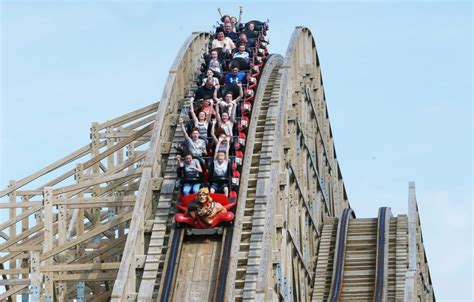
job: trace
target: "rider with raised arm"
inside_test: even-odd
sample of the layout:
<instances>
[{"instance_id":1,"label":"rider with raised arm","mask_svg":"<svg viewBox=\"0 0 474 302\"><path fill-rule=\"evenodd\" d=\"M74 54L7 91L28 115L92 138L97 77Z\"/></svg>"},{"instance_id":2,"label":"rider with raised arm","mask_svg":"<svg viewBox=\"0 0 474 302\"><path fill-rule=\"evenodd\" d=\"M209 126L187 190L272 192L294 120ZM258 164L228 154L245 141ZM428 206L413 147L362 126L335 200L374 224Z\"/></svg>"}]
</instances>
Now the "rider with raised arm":
<instances>
[{"instance_id":1,"label":"rider with raised arm","mask_svg":"<svg viewBox=\"0 0 474 302\"><path fill-rule=\"evenodd\" d=\"M184 124L183 120L181 117L179 120L179 124L180 124L185 137L186 142L187 150L192 156L198 158L202 163L202 157L203 155L207 155L206 146L206 141L200 138L200 132L198 128L193 128L191 132L191 138L187 133ZM207 131L206 133L206 138L207 136Z\"/></svg>"},{"instance_id":2,"label":"rider with raised arm","mask_svg":"<svg viewBox=\"0 0 474 302\"><path fill-rule=\"evenodd\" d=\"M229 150L230 144L227 143L225 152L220 152L220 147L224 140L219 136L218 142L216 146L213 164L213 173L211 187L211 193L218 192L223 192L227 197L229 193L229 179L228 172L229 154Z\"/></svg>"},{"instance_id":3,"label":"rider with raised arm","mask_svg":"<svg viewBox=\"0 0 474 302\"><path fill-rule=\"evenodd\" d=\"M205 141L207 144L208 127L211 116L209 115L204 111L200 111L197 117L194 111L194 99L192 96L190 99L190 111L192 118L194 122L194 127L198 129L199 133L199 137Z\"/></svg>"},{"instance_id":4,"label":"rider with raised arm","mask_svg":"<svg viewBox=\"0 0 474 302\"><path fill-rule=\"evenodd\" d=\"M230 21L233 26L234 31L236 32L240 31L240 25L242 21L243 8L241 5L239 8L239 18L233 17L230 18Z\"/></svg>"},{"instance_id":5,"label":"rider with raised arm","mask_svg":"<svg viewBox=\"0 0 474 302\"><path fill-rule=\"evenodd\" d=\"M216 117L218 126L225 132L225 134L231 137L233 136L233 126L235 121L236 109L237 106L232 106L232 110L230 116L229 113L225 112L220 113L220 110L218 106L216 109Z\"/></svg>"},{"instance_id":6,"label":"rider with raised arm","mask_svg":"<svg viewBox=\"0 0 474 302\"><path fill-rule=\"evenodd\" d=\"M243 98L243 93L242 84L240 83L236 83L239 88L239 95L237 98L233 99L233 95L231 91L230 90L225 94L224 99L222 98L218 98L217 95L217 91L219 90L220 86L219 84L215 86L215 89L213 97L214 100L221 110L221 112L226 112L229 114L231 113L234 106L237 106L238 102Z\"/></svg>"}]
</instances>

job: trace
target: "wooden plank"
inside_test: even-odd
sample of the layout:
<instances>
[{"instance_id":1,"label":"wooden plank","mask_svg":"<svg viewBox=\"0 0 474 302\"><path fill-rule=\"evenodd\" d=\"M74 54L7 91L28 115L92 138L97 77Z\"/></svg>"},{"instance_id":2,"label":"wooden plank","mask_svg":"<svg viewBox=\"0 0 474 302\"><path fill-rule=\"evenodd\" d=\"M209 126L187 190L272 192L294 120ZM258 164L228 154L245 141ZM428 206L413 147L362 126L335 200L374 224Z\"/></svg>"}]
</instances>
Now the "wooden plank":
<instances>
[{"instance_id":1,"label":"wooden plank","mask_svg":"<svg viewBox=\"0 0 474 302\"><path fill-rule=\"evenodd\" d=\"M154 103L144 107L123 115L101 124L97 124L97 130L100 130L113 126L115 127L139 118L151 113L159 108L159 103Z\"/></svg>"},{"instance_id":2,"label":"wooden plank","mask_svg":"<svg viewBox=\"0 0 474 302\"><path fill-rule=\"evenodd\" d=\"M58 245L62 245L66 243L68 239L67 236L67 227L68 216L67 207L64 205L59 205L58 220ZM56 285L57 298L59 302L63 302L67 300L67 283L58 281ZM65 253L58 254L58 260L61 264L67 260ZM60 277L63 276L63 273L59 273ZM63 196L59 196L60 199Z\"/></svg>"},{"instance_id":3,"label":"wooden plank","mask_svg":"<svg viewBox=\"0 0 474 302\"><path fill-rule=\"evenodd\" d=\"M21 241L35 233L44 229L44 223L40 223L40 224L34 226L26 231L21 233L14 237L9 238L9 240L0 244L0 251L6 250L6 249L15 244Z\"/></svg>"},{"instance_id":4,"label":"wooden plank","mask_svg":"<svg viewBox=\"0 0 474 302\"><path fill-rule=\"evenodd\" d=\"M9 232L8 234L9 238L15 238L16 236L16 224L11 224L9 228ZM15 190L8 195L9 199L9 204L15 206L17 196ZM17 215L16 214L16 208L10 208L9 211L9 221L14 220ZM9 261L9 268L14 269L17 267L17 261L14 257L13 259ZM15 183L17 183L13 180L9 180L9 187L15 187ZM16 297L12 297L11 300L12 302L16 302ZM15 278L18 276L14 275L9 278ZM20 284L11 284L14 285L22 285Z\"/></svg>"},{"instance_id":5,"label":"wooden plank","mask_svg":"<svg viewBox=\"0 0 474 302\"><path fill-rule=\"evenodd\" d=\"M102 204L105 208L107 205L114 204L120 202L135 202L135 195L129 195L127 196L110 196L90 197L86 198L82 197L72 198L61 198L53 200L53 205L63 205L70 206L77 205ZM0 225L0 230L2 230L1 227Z\"/></svg>"},{"instance_id":6,"label":"wooden plank","mask_svg":"<svg viewBox=\"0 0 474 302\"><path fill-rule=\"evenodd\" d=\"M129 272L132 268L131 267L135 249L139 234L139 229L144 219L143 214L145 206L145 201L148 187L151 177L151 168L144 168L140 182L140 188L137 197L135 206L132 214L134 218L130 223L130 227L125 246L120 267L111 297L112 301L120 301L125 293L125 289L127 284Z\"/></svg>"},{"instance_id":7,"label":"wooden plank","mask_svg":"<svg viewBox=\"0 0 474 302\"><path fill-rule=\"evenodd\" d=\"M26 245L21 244L23 245L12 246L2 249L1 252L19 252L38 251L42 251L43 249L42 245L32 245L24 244Z\"/></svg>"},{"instance_id":8,"label":"wooden plank","mask_svg":"<svg viewBox=\"0 0 474 302\"><path fill-rule=\"evenodd\" d=\"M28 287L28 284L24 284L22 285L18 285L11 288L7 291L0 294L0 301L3 301L8 299L8 297L10 297L16 294L22 290Z\"/></svg>"},{"instance_id":9,"label":"wooden plank","mask_svg":"<svg viewBox=\"0 0 474 302\"><path fill-rule=\"evenodd\" d=\"M92 229L75 239L67 242L49 251L42 254L40 258L42 262L43 261L49 259L53 256L63 251L79 244L93 237L102 233L107 230L120 224L131 219L133 213L129 212L125 212L115 217L107 222L96 227Z\"/></svg>"},{"instance_id":10,"label":"wooden plank","mask_svg":"<svg viewBox=\"0 0 474 302\"><path fill-rule=\"evenodd\" d=\"M78 274L63 274L65 275L56 274L54 275L54 279L60 281L111 281L116 279L117 272L104 273L92 272L86 272L88 273Z\"/></svg>"},{"instance_id":11,"label":"wooden plank","mask_svg":"<svg viewBox=\"0 0 474 302\"><path fill-rule=\"evenodd\" d=\"M122 129L127 130L132 130L142 126L149 123L153 121L154 123L155 119L155 116L153 115L151 115L138 121L127 126Z\"/></svg>"},{"instance_id":12,"label":"wooden plank","mask_svg":"<svg viewBox=\"0 0 474 302\"><path fill-rule=\"evenodd\" d=\"M10 203L11 204L4 203L0 203L0 209L11 209L22 208L26 208L42 206L42 202L19 202L14 204Z\"/></svg>"},{"instance_id":13,"label":"wooden plank","mask_svg":"<svg viewBox=\"0 0 474 302\"><path fill-rule=\"evenodd\" d=\"M3 275L11 275L18 274L29 273L29 269L27 268L16 268L14 269L0 269L0 274Z\"/></svg>"},{"instance_id":14,"label":"wooden plank","mask_svg":"<svg viewBox=\"0 0 474 302\"><path fill-rule=\"evenodd\" d=\"M27 210L24 208L23 212L19 215L15 217L12 219L10 219L4 223L3 222L0 226L0 231L2 231L6 228L11 226L22 220L35 213L41 209L42 209L42 205L37 205L39 206L31 207L33 208ZM24 226L27 222L27 218L25 223L25 221L23 221ZM22 231L25 231L23 228Z\"/></svg>"},{"instance_id":15,"label":"wooden plank","mask_svg":"<svg viewBox=\"0 0 474 302\"><path fill-rule=\"evenodd\" d=\"M0 192L0 197L2 197L20 188L34 180L52 171L81 157L89 153L90 146L89 144L63 158L54 162L53 163L38 171L29 176L22 179L16 182L14 186L5 190Z\"/></svg>"},{"instance_id":16,"label":"wooden plank","mask_svg":"<svg viewBox=\"0 0 474 302\"><path fill-rule=\"evenodd\" d=\"M143 169L141 168L130 169L126 171L121 172L109 175L109 174L105 175L102 177L84 181L80 183L62 187L53 191L54 195L64 194L73 191L80 190L86 188L106 182L117 180L122 178L133 177L141 174Z\"/></svg>"},{"instance_id":17,"label":"wooden plank","mask_svg":"<svg viewBox=\"0 0 474 302\"><path fill-rule=\"evenodd\" d=\"M27 286L30 284L30 280L28 279L12 279L4 280L0 279L0 286L6 286L4 285L14 286L23 285Z\"/></svg>"},{"instance_id":18,"label":"wooden plank","mask_svg":"<svg viewBox=\"0 0 474 302\"><path fill-rule=\"evenodd\" d=\"M74 264L63 264L49 265L41 266L41 272L65 272L74 271L97 270L118 270L120 263L118 262L113 262L109 263L96 263Z\"/></svg>"},{"instance_id":19,"label":"wooden plank","mask_svg":"<svg viewBox=\"0 0 474 302\"><path fill-rule=\"evenodd\" d=\"M32 302L38 302L40 301L42 282L42 276L40 270L40 259L39 252L35 251L34 251L30 253L30 264L31 276L30 297Z\"/></svg>"},{"instance_id":20,"label":"wooden plank","mask_svg":"<svg viewBox=\"0 0 474 302\"><path fill-rule=\"evenodd\" d=\"M43 254L50 252L53 248L53 211L52 207L53 191L53 187L46 187L44 190L44 235ZM45 273L44 276L44 297L46 301L53 301L54 294L53 273ZM44 263L47 265L53 265L53 258L47 258L41 259L41 256L39 261L45 261Z\"/></svg>"},{"instance_id":21,"label":"wooden plank","mask_svg":"<svg viewBox=\"0 0 474 302\"><path fill-rule=\"evenodd\" d=\"M142 136L152 130L154 125L153 122L145 127L138 131L133 135L123 140L118 143L112 148L108 149L87 161L83 163L84 169L87 169L91 167L95 164L97 163L111 154L124 147L130 143L131 142Z\"/></svg>"}]
</instances>

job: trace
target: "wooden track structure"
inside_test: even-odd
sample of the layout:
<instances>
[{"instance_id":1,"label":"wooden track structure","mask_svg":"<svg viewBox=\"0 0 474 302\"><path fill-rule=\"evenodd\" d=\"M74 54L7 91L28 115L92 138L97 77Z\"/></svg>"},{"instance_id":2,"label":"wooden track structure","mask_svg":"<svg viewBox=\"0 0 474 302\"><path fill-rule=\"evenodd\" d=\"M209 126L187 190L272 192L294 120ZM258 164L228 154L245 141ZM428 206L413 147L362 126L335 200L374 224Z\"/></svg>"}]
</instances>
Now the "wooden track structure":
<instances>
[{"instance_id":1,"label":"wooden track structure","mask_svg":"<svg viewBox=\"0 0 474 302\"><path fill-rule=\"evenodd\" d=\"M342 238L341 221L350 206L335 150L315 41L309 29L298 26L292 35L286 55L271 55L267 60L255 97L248 133L235 222L220 238L184 239L184 233L174 228L173 217L177 192L173 144L182 140L183 135L176 125L185 101L191 94L192 84L210 38L209 33L193 33L183 44L171 69L160 101L103 123L93 123L90 132L92 142L24 179L9 182L1 193L0 211L8 211L8 220L0 224L0 272L1 300L46 301L192 301L325 301L335 290L336 300L351 290L343 281L360 272L366 279L354 282L369 292L367 300L381 300L431 301L434 297L421 231L420 221L414 193L414 184L410 184L409 215L394 218L386 211L382 237L376 220L347 219L345 226L347 232ZM369 252L358 259L357 248L350 245L353 237ZM183 243L176 257L170 252L173 241ZM331 289L338 275L341 280L341 290ZM377 239L385 238L383 250L378 249ZM176 271L174 279L165 278L171 268ZM221 257L226 249L229 256L224 264ZM333 257L339 253L342 264ZM165 291L171 281L170 293ZM357 264L347 266L355 259Z\"/></svg>"}]
</instances>

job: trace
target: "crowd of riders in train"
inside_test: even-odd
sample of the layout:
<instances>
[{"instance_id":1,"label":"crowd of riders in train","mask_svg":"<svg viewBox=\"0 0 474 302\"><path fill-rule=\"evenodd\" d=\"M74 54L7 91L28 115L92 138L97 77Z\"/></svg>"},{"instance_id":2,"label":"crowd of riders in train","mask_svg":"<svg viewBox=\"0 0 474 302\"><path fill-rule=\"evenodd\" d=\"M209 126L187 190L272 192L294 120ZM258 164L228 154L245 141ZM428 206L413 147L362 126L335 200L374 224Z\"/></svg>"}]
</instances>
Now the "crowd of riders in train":
<instances>
[{"instance_id":1,"label":"crowd of riders in train","mask_svg":"<svg viewBox=\"0 0 474 302\"><path fill-rule=\"evenodd\" d=\"M236 193L232 190L238 187L246 134L253 93L265 55L258 47L267 41L265 37L267 24L255 20L242 25L242 7L238 18L222 15L222 24L217 27L204 56L204 62L199 76L196 81L197 87L183 111L188 118L180 118L178 122L185 139L183 144L175 147L179 153L176 157L179 178L182 190L181 205L186 205L184 213L177 214L176 221L190 224L196 227L208 227L223 221L233 220L233 213L227 211L234 205L230 200L235 199ZM199 222L195 221L198 217L202 218ZM217 202L212 201L217 198Z\"/></svg>"}]
</instances>

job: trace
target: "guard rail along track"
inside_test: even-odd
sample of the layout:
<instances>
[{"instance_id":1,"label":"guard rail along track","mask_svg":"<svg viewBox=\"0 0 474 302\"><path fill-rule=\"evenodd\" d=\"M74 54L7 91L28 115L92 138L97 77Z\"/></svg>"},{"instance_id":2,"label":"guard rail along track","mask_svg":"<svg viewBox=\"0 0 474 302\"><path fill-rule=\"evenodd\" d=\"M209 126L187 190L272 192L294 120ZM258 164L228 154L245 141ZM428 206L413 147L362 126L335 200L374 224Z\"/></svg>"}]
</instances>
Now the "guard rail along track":
<instances>
[{"instance_id":1,"label":"guard rail along track","mask_svg":"<svg viewBox=\"0 0 474 302\"><path fill-rule=\"evenodd\" d=\"M200 242L203 258L208 256L218 275L206 281L213 288L205 300L228 301L325 301L330 295L330 288L336 274L341 277L340 299L351 299L351 290L345 291L344 280L364 275L364 285L368 275L374 275L367 300L385 300L428 301L435 300L421 232L421 225L414 190L414 184L410 184L408 216L392 217L386 210L383 230L379 220L348 219L344 264L338 267L334 257L339 229L336 225L343 210L350 207L335 150L316 45L309 29L297 26L292 36L285 57L274 55L269 57L260 80L248 131L246 153L238 197L235 222L217 241ZM185 253L196 255L188 241L183 240L183 232L175 230L173 222L176 172L170 160L174 155L171 145L182 138L176 123L196 72L199 68L209 39L209 33L193 33L185 42L171 68L160 102L134 111L106 122L91 124L91 143L27 177L9 183L0 193L0 211L6 211L9 219L0 225L0 258L1 284L0 300L16 301L20 296L30 301L149 301L163 298L168 268L176 265L169 298L178 301L179 282L183 280L179 261ZM355 244L372 252L362 256L350 244ZM172 242L181 242L174 257L171 251ZM229 269L221 271L225 252Z\"/></svg>"}]
</instances>

